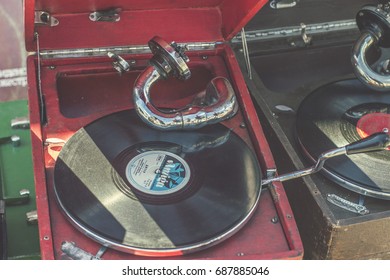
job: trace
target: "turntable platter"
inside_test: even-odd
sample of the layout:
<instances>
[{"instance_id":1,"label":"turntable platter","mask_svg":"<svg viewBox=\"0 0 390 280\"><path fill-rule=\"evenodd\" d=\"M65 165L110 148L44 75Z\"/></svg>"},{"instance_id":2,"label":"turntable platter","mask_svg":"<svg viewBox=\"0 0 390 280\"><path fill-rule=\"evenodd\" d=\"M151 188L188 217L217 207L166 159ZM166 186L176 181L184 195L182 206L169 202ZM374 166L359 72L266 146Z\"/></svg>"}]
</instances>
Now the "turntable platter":
<instances>
[{"instance_id":1,"label":"turntable platter","mask_svg":"<svg viewBox=\"0 0 390 280\"><path fill-rule=\"evenodd\" d=\"M54 173L54 186L58 203L68 219L80 230L100 243L118 250L140 255L155 256L181 255L207 248L220 242L232 235L248 221L257 205L260 194L260 169L253 153L241 138L221 124L212 125L195 131L180 131L164 132L147 127L139 119L134 111L124 111L101 118L81 129L72 136L63 147L56 162Z\"/></svg>"},{"instance_id":2,"label":"turntable platter","mask_svg":"<svg viewBox=\"0 0 390 280\"><path fill-rule=\"evenodd\" d=\"M316 159L322 152L349 144L377 132L383 131L388 132L390 128L390 92L376 92L362 85L360 81L351 79L328 84L318 89L305 98L301 104L297 113L296 131L298 140L306 156L311 160ZM339 157L330 159L324 165L324 175L344 187L361 194L384 199L390 199L390 179L388 175L390 168L390 151L385 151Z\"/></svg>"}]
</instances>

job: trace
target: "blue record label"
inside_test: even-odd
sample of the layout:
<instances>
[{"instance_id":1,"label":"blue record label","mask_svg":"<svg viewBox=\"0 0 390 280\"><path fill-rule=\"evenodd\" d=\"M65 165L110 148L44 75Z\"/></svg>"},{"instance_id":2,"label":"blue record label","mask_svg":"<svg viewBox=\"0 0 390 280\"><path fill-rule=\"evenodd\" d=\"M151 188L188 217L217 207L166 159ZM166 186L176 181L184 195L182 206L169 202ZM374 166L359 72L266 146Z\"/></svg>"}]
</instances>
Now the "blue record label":
<instances>
[{"instance_id":1,"label":"blue record label","mask_svg":"<svg viewBox=\"0 0 390 280\"><path fill-rule=\"evenodd\" d=\"M162 195L173 193L185 187L189 180L190 176L190 170L186 161L175 154L165 151L149 151L140 154L133 158L128 164L126 168L126 176L131 185L137 189L147 194Z\"/></svg>"}]
</instances>

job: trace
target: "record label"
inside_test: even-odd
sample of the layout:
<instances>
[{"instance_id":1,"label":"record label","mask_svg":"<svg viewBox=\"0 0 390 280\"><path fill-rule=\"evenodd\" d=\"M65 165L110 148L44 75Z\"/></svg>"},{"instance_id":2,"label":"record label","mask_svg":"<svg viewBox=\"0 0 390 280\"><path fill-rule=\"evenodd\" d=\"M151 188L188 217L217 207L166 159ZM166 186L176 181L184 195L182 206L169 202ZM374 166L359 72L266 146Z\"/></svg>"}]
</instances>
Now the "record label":
<instances>
[{"instance_id":1,"label":"record label","mask_svg":"<svg viewBox=\"0 0 390 280\"><path fill-rule=\"evenodd\" d=\"M150 194L159 195L163 195L176 192L185 187L189 180L190 176L190 169L187 163L180 157L172 153L165 151L148 151L140 154L134 157L128 164L126 168L126 176L131 185L140 191Z\"/></svg>"}]
</instances>

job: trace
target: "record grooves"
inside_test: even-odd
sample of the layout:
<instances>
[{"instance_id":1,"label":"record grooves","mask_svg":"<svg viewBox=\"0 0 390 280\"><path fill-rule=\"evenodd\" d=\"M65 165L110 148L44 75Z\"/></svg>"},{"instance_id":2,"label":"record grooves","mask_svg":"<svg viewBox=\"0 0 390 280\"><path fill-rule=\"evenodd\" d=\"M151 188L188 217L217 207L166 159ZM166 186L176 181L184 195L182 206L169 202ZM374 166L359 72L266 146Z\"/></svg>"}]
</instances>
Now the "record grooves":
<instances>
[{"instance_id":1,"label":"record grooves","mask_svg":"<svg viewBox=\"0 0 390 280\"><path fill-rule=\"evenodd\" d=\"M194 131L181 131L163 132L147 127L138 117L134 111L124 111L103 117L81 129L70 138L61 150L54 169L54 187L58 203L69 220L80 230L102 244L123 251L141 255L165 256L186 254L215 245L232 235L248 221L257 205L260 194L260 170L256 157L240 137L221 124L213 125Z\"/></svg>"},{"instance_id":2,"label":"record grooves","mask_svg":"<svg viewBox=\"0 0 390 280\"><path fill-rule=\"evenodd\" d=\"M297 116L296 130L298 141L307 157L311 160L317 159L321 153L334 148L341 147L377 132L390 130L390 92L376 92L362 85L360 81L351 79L341 81L326 85L316 90L304 99L299 108ZM388 175L390 168L390 151L385 151L337 157L326 161L323 174L343 187L362 194L383 199L390 199L390 179Z\"/></svg>"}]
</instances>

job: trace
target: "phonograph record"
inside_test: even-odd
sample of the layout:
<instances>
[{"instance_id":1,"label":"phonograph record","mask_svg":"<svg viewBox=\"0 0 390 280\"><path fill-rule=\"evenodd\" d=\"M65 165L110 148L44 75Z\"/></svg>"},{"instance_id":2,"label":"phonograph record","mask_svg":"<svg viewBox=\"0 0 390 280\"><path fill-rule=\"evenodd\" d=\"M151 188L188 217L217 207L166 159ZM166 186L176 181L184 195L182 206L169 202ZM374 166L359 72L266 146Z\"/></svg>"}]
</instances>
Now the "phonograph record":
<instances>
[{"instance_id":1,"label":"phonograph record","mask_svg":"<svg viewBox=\"0 0 390 280\"><path fill-rule=\"evenodd\" d=\"M89 2L36 0L25 2L26 42L28 50L36 52L27 60L31 127L39 225L42 257L46 259L114 259L164 258L201 259L300 259L304 253L294 217L281 182L318 172L328 158L385 150L390 139L386 132L371 133L317 155L314 167L278 175L274 160L240 68L229 42L267 1L249 1L238 2L228 0L190 1L143 1Z\"/></svg>"}]
</instances>

